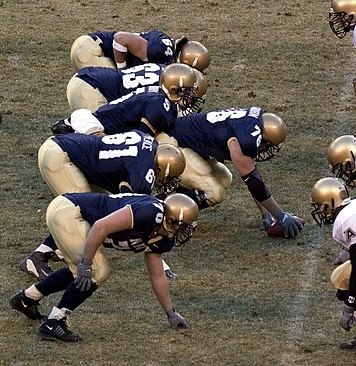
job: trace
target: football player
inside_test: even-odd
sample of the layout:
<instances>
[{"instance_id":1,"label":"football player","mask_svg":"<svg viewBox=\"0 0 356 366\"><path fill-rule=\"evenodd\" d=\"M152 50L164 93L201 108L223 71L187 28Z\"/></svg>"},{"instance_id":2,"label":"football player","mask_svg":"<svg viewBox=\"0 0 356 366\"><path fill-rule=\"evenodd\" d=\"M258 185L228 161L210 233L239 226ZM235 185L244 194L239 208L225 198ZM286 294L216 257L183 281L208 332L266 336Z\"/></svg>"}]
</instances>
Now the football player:
<instances>
[{"instance_id":1,"label":"football player","mask_svg":"<svg viewBox=\"0 0 356 366\"><path fill-rule=\"evenodd\" d=\"M163 32L159 30L153 30L146 32L136 33L116 31L108 32L96 32L81 36L75 40L71 47L70 56L71 62L76 70L89 66L101 66L122 69L129 67L133 67L148 62L168 65L176 61L178 56L180 61L198 69L203 73L210 63L210 53L201 43L194 41L189 41L187 37L182 37L176 40L173 39Z\"/></svg>"},{"instance_id":2,"label":"football player","mask_svg":"<svg viewBox=\"0 0 356 366\"><path fill-rule=\"evenodd\" d=\"M285 124L279 116L269 113L264 113L258 106L245 109L237 109L233 108L199 113L177 118L167 131L156 136L159 142L168 142L181 148L186 158L186 167L181 177L180 191L192 197L201 209L217 204L223 201L225 197L225 191L231 183L232 175L222 162L231 160L235 168L247 186L261 213L264 227L266 231L276 220L280 222L284 230L284 237L295 237L302 229L302 224L295 219L292 214L284 211L273 198L272 194L262 178L256 166L255 161L263 161L271 159L278 152L286 137L287 131Z\"/></svg>"},{"instance_id":3,"label":"football player","mask_svg":"<svg viewBox=\"0 0 356 366\"><path fill-rule=\"evenodd\" d=\"M95 292L109 277L110 267L103 250L103 243L107 247L138 253L143 252L150 277L152 288L160 304L167 315L168 321L172 328L189 328L188 323L173 307L169 292L168 282L163 270L161 254L170 251L173 246L180 246L190 240L197 225L198 208L193 200L182 194L174 193L162 201L152 196L133 194L107 195L103 193L68 193L56 197L49 205L46 215L46 222L69 267L57 270L45 279L14 295L10 300L10 306L33 320L44 319L37 307L41 299L53 293L64 290L63 296L39 328L39 334L42 339L69 342L79 342L83 339L69 330L67 326L67 316Z\"/></svg>"},{"instance_id":4,"label":"football player","mask_svg":"<svg viewBox=\"0 0 356 366\"><path fill-rule=\"evenodd\" d=\"M337 290L337 298L344 302L339 318L339 324L342 329L349 331L352 327L356 325L356 319L354 314L356 303L355 301L356 297L356 200L351 200L347 188L338 178L326 177L317 181L314 185L311 192L312 210L311 215L320 227L326 224L333 224L332 231L332 236L335 241L342 246L343 250L349 253L349 259L335 269L331 276L331 282ZM356 349L356 339L348 342L344 342L339 345L343 349Z\"/></svg>"},{"instance_id":5,"label":"football player","mask_svg":"<svg viewBox=\"0 0 356 366\"><path fill-rule=\"evenodd\" d=\"M151 194L155 184L159 194L174 192L179 182L179 177L185 168L185 158L179 149L171 145L160 145L149 135L135 130L124 133L99 138L91 135L75 134L67 134L51 137L44 142L38 151L38 163L41 174L54 196L70 192L82 192L101 191L115 193L132 192L146 194ZM54 253L59 254L55 242L50 234L38 248L20 263L20 269L25 272L41 279L45 278L52 272L48 263L49 259L55 258ZM165 262L165 269L168 276L172 276L172 272Z\"/></svg>"},{"instance_id":6,"label":"football player","mask_svg":"<svg viewBox=\"0 0 356 366\"><path fill-rule=\"evenodd\" d=\"M100 106L131 93L140 88L150 87L151 92L155 90L154 85L158 93L160 82L160 76L166 65L150 63L142 64L125 70L121 70L104 67L87 67L79 70L70 80L67 85L67 98L71 111L79 109L88 109L94 113ZM208 86L208 82L202 72L194 69L197 77L197 89L196 91L198 99L193 112L200 111L204 102Z\"/></svg>"},{"instance_id":7,"label":"football player","mask_svg":"<svg viewBox=\"0 0 356 366\"><path fill-rule=\"evenodd\" d=\"M356 153L356 137L352 135L342 135L337 138L329 145L327 153L328 162L329 162L331 170L336 176L338 178L342 179L347 186L351 188L356 188L356 169L355 165Z\"/></svg>"},{"instance_id":8,"label":"football player","mask_svg":"<svg viewBox=\"0 0 356 366\"><path fill-rule=\"evenodd\" d=\"M178 114L178 109L185 110L192 110L199 101L196 93L197 87L197 78L196 74L192 68L184 64L176 64L168 65L161 73L160 78L160 91L157 93L156 87L152 86L141 88L109 103L102 106L93 113L88 109L79 109L74 111L71 115L69 119L57 121L52 127L52 132L55 134L67 132L76 132L88 134L112 134L124 132L133 129L139 129L145 132L153 135L158 131L164 131Z\"/></svg>"}]
</instances>

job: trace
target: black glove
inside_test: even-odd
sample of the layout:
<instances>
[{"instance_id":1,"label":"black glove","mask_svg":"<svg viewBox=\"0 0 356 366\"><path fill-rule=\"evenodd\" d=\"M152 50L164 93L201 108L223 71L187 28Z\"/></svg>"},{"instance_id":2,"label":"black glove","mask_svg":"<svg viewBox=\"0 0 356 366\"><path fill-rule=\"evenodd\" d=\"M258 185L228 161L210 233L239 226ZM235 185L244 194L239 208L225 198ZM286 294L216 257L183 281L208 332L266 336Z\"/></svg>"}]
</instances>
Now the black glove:
<instances>
[{"instance_id":1,"label":"black glove","mask_svg":"<svg viewBox=\"0 0 356 366\"><path fill-rule=\"evenodd\" d=\"M172 308L172 309L167 312L168 321L173 329L182 328L189 328L189 325L183 317L177 312Z\"/></svg>"},{"instance_id":2,"label":"black glove","mask_svg":"<svg viewBox=\"0 0 356 366\"><path fill-rule=\"evenodd\" d=\"M344 304L339 318L339 323L340 327L347 331L350 331L351 328L356 325L356 320L354 316L354 308Z\"/></svg>"},{"instance_id":3,"label":"black glove","mask_svg":"<svg viewBox=\"0 0 356 366\"><path fill-rule=\"evenodd\" d=\"M80 290L81 292L88 291L91 287L93 283L91 273L91 269L92 261L91 261L87 259L82 259L77 268L77 276L74 282L76 286L76 288Z\"/></svg>"},{"instance_id":4,"label":"black glove","mask_svg":"<svg viewBox=\"0 0 356 366\"><path fill-rule=\"evenodd\" d=\"M304 225L295 218L293 216L291 213L284 212L282 211L280 215L276 218L284 230L284 237L287 238L292 238L296 236L302 229Z\"/></svg>"},{"instance_id":5,"label":"black glove","mask_svg":"<svg viewBox=\"0 0 356 366\"><path fill-rule=\"evenodd\" d=\"M70 121L69 123L68 119L57 120L51 127L51 130L54 135L62 134L73 133L75 132L73 128L70 125Z\"/></svg>"}]
</instances>

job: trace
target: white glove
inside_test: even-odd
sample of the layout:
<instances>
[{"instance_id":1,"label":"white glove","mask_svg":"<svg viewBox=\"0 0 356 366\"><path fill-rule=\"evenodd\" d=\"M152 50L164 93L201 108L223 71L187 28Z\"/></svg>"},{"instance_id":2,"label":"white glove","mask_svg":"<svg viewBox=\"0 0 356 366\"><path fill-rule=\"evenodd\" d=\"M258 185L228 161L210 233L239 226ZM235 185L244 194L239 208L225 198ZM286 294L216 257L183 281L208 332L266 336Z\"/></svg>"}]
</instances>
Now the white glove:
<instances>
[{"instance_id":1,"label":"white glove","mask_svg":"<svg viewBox=\"0 0 356 366\"><path fill-rule=\"evenodd\" d=\"M340 327L347 331L351 331L349 330L356 325L356 319L354 316L354 308L344 304L339 318L339 323Z\"/></svg>"}]
</instances>

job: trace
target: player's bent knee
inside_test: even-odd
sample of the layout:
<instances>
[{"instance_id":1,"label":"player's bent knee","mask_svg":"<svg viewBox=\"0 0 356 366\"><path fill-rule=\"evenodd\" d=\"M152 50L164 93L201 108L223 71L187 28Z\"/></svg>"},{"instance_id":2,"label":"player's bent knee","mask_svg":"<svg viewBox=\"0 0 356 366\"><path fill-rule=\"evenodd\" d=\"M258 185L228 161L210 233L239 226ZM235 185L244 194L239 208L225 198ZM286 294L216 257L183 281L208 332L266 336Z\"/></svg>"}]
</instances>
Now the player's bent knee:
<instances>
[{"instance_id":1,"label":"player's bent knee","mask_svg":"<svg viewBox=\"0 0 356 366\"><path fill-rule=\"evenodd\" d=\"M351 272L351 264L350 260L347 260L347 261L333 270L331 277L331 282L334 286L336 289L343 290L348 290Z\"/></svg>"},{"instance_id":2,"label":"player's bent knee","mask_svg":"<svg viewBox=\"0 0 356 366\"><path fill-rule=\"evenodd\" d=\"M159 144L162 144L167 143L172 145L176 147L178 147L178 143L176 139L175 138L170 136L163 132L162 132L155 134L155 139L157 140Z\"/></svg>"},{"instance_id":3,"label":"player's bent knee","mask_svg":"<svg viewBox=\"0 0 356 366\"><path fill-rule=\"evenodd\" d=\"M207 201L209 206L213 206L222 202L225 200L225 194L226 190L225 189L222 185L217 184L213 186L212 189L205 192L206 193Z\"/></svg>"},{"instance_id":4,"label":"player's bent knee","mask_svg":"<svg viewBox=\"0 0 356 366\"><path fill-rule=\"evenodd\" d=\"M107 281L110 276L110 270L109 266L106 266L102 268L98 268L93 277L93 281L99 286L100 286L106 281Z\"/></svg>"},{"instance_id":5,"label":"player's bent knee","mask_svg":"<svg viewBox=\"0 0 356 366\"><path fill-rule=\"evenodd\" d=\"M229 187L231 185L232 179L232 174L228 168L223 164L215 161L215 162L212 168L213 168L213 174L219 182L225 189Z\"/></svg>"}]
</instances>

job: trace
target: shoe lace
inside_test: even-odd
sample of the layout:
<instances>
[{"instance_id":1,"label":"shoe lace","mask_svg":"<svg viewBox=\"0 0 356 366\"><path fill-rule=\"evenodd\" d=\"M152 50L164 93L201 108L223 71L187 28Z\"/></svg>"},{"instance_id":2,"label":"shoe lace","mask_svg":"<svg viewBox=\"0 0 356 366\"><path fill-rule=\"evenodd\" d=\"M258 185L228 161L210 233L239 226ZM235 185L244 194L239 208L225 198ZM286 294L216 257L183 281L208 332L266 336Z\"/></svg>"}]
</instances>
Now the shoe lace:
<instances>
[{"instance_id":1,"label":"shoe lace","mask_svg":"<svg viewBox=\"0 0 356 366\"><path fill-rule=\"evenodd\" d=\"M69 330L70 324L68 317L66 317L61 319L60 318L59 322L61 326L64 330L64 331L68 333L73 333Z\"/></svg>"}]
</instances>

